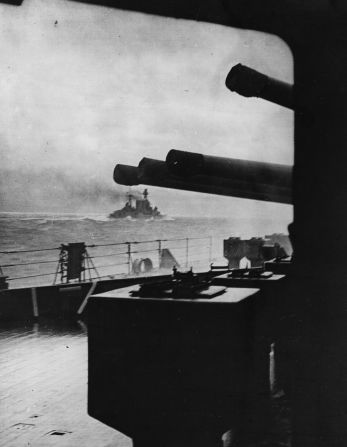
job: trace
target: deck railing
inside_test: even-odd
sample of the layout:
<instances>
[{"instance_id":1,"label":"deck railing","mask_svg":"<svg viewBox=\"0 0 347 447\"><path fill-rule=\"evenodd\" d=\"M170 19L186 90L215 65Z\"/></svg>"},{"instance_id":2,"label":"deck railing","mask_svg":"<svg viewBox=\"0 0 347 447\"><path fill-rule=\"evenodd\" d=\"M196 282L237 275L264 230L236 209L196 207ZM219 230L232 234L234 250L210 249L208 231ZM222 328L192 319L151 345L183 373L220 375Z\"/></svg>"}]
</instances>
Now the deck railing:
<instances>
[{"instance_id":1,"label":"deck railing","mask_svg":"<svg viewBox=\"0 0 347 447\"><path fill-rule=\"evenodd\" d=\"M192 267L196 269L207 268L213 260L212 236L183 238L163 239L117 243L85 244L85 260L83 270L79 280L84 281L99 279L114 279L125 276L147 274L151 271L155 272L164 270L163 265L163 252L170 258L172 263L183 269ZM65 267L61 261L62 246L58 247L34 249L0 251L0 274L6 276L11 288L36 285L44 285L67 282L62 271Z\"/></svg>"}]
</instances>

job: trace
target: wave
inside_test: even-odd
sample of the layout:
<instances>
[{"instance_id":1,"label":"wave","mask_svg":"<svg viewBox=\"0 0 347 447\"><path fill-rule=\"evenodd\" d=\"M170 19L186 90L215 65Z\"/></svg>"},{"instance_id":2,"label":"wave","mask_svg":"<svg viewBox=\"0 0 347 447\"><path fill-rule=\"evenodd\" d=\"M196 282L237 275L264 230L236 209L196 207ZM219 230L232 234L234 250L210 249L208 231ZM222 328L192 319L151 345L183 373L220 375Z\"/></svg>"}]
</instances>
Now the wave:
<instances>
[{"instance_id":1,"label":"wave","mask_svg":"<svg viewBox=\"0 0 347 447\"><path fill-rule=\"evenodd\" d=\"M106 215L96 215L98 216L90 217L91 216L84 217L80 220L95 222L109 222L112 220Z\"/></svg>"},{"instance_id":2,"label":"wave","mask_svg":"<svg viewBox=\"0 0 347 447\"><path fill-rule=\"evenodd\" d=\"M40 224L45 224L50 222L46 219L37 219L37 223Z\"/></svg>"},{"instance_id":3,"label":"wave","mask_svg":"<svg viewBox=\"0 0 347 447\"><path fill-rule=\"evenodd\" d=\"M9 212L0 212L0 220L2 219L20 221L32 221L41 225L59 222L81 221L90 222L114 222L129 221L133 222L142 221L150 222L155 221L172 221L177 220L170 216L163 216L162 218L158 219L151 217L147 219L139 219L129 216L117 219L110 218L108 214L98 213L37 213Z\"/></svg>"},{"instance_id":4,"label":"wave","mask_svg":"<svg viewBox=\"0 0 347 447\"><path fill-rule=\"evenodd\" d=\"M145 220L147 222L160 222L171 221L175 221L175 219L169 216L164 216L160 218L156 218L152 217Z\"/></svg>"},{"instance_id":5,"label":"wave","mask_svg":"<svg viewBox=\"0 0 347 447\"><path fill-rule=\"evenodd\" d=\"M79 221L85 221L106 222L110 220L107 214L95 213L86 213L82 214L70 213L28 213L6 212L0 212L0 219L12 220L21 221L37 221L37 223L50 223L58 221L60 222Z\"/></svg>"}]
</instances>

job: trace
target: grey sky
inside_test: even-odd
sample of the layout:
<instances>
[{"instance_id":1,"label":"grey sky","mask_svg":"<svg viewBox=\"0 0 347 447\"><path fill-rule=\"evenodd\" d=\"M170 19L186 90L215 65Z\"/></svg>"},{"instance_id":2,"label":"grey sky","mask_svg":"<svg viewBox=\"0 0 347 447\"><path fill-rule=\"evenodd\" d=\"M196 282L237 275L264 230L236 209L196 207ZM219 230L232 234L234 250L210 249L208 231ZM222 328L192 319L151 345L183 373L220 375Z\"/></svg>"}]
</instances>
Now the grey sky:
<instances>
[{"instance_id":1,"label":"grey sky","mask_svg":"<svg viewBox=\"0 0 347 447\"><path fill-rule=\"evenodd\" d=\"M105 190L123 193L125 189L113 183L111 174L116 163L137 164L143 156L164 159L168 149L175 148L226 156L292 164L292 112L257 99L245 99L229 92L223 84L231 65L241 62L286 81L292 80L292 62L289 50L278 38L257 33L230 29L215 25L149 16L59 0L25 0L20 9L0 4L0 130L2 183L1 206L3 210L21 211L80 208L80 197L72 197L68 186L75 182L97 186L101 192ZM290 218L292 207L212 196L206 212L206 200L209 196L151 188L153 201L169 214L186 214L190 209L199 214L224 214L227 207L242 214L254 213L266 216L274 212ZM90 210L108 209L109 197L107 193L97 201L92 193L83 204ZM62 183L55 190L49 178ZM25 186L25 195L19 192Z\"/></svg>"}]
</instances>

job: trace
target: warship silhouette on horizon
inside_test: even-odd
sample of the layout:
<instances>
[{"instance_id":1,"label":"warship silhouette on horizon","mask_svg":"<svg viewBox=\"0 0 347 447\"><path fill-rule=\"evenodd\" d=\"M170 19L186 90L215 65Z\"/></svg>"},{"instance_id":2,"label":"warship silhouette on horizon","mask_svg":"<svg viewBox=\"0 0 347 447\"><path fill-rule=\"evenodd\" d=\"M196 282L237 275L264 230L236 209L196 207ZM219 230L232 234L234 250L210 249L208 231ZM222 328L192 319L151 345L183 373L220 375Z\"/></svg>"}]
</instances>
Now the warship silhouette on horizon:
<instances>
[{"instance_id":1,"label":"warship silhouette on horizon","mask_svg":"<svg viewBox=\"0 0 347 447\"><path fill-rule=\"evenodd\" d=\"M125 218L148 219L152 218L155 219L160 219L164 217L155 205L154 209L148 199L148 190L146 189L142 192L143 198L137 199L129 192L127 195L127 201L125 205L122 209L116 210L108 216L111 218ZM133 205L135 201L135 206Z\"/></svg>"}]
</instances>

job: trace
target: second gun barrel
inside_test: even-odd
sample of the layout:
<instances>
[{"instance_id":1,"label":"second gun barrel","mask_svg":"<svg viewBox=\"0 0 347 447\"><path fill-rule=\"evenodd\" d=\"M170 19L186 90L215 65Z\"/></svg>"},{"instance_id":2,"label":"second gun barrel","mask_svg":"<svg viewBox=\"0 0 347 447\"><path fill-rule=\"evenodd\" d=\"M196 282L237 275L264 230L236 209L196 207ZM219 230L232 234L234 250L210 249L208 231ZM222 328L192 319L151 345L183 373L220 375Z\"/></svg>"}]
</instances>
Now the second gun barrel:
<instances>
[{"instance_id":1,"label":"second gun barrel","mask_svg":"<svg viewBox=\"0 0 347 447\"><path fill-rule=\"evenodd\" d=\"M169 170L166 162L148 158L143 158L140 162L138 167L127 166L123 165L117 165L114 172L114 180L118 183L128 185L136 185L141 184L182 190L213 194L258 200L289 204L292 203L291 189L286 187L280 187L269 184L262 184L258 182L248 182L241 179L226 179L222 177L197 174L187 178L172 174Z\"/></svg>"},{"instance_id":2,"label":"second gun barrel","mask_svg":"<svg viewBox=\"0 0 347 447\"><path fill-rule=\"evenodd\" d=\"M166 162L170 173L177 176L187 178L196 175L219 177L237 182L238 181L254 184L261 184L275 187L291 189L292 183L292 167L288 165L276 164L214 156L172 149L167 155Z\"/></svg>"}]
</instances>

